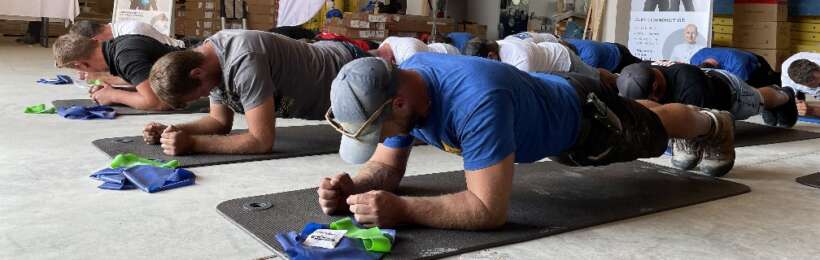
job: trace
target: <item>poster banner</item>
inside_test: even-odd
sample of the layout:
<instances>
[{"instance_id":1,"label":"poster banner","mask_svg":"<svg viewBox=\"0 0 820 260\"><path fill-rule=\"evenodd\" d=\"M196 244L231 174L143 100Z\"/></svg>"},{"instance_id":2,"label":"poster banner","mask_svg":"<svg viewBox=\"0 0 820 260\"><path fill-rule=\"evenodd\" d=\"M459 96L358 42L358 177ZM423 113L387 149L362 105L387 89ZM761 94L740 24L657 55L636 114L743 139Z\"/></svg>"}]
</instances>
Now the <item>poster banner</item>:
<instances>
[{"instance_id":1,"label":"poster banner","mask_svg":"<svg viewBox=\"0 0 820 260\"><path fill-rule=\"evenodd\" d=\"M631 11L628 47L635 56L644 60L669 60L688 63L692 55L702 48L711 47L712 23L712 0L631 0Z\"/></svg>"},{"instance_id":2,"label":"poster banner","mask_svg":"<svg viewBox=\"0 0 820 260\"><path fill-rule=\"evenodd\" d=\"M114 8L113 21L120 21L135 20L150 24L161 33L172 36L173 14L174 0L116 0Z\"/></svg>"}]
</instances>

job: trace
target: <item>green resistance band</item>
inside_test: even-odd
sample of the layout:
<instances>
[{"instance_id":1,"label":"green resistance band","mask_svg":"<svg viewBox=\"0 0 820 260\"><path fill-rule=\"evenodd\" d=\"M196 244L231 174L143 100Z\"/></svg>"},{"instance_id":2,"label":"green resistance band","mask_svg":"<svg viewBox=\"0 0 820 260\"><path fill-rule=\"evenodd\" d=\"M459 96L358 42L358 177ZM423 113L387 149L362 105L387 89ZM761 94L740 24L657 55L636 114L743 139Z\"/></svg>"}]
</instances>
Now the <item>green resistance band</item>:
<instances>
[{"instance_id":1,"label":"green resistance band","mask_svg":"<svg viewBox=\"0 0 820 260\"><path fill-rule=\"evenodd\" d=\"M31 106L25 108L24 113L35 114L54 114L55 112L55 108L46 108L46 104L39 104Z\"/></svg>"},{"instance_id":2,"label":"green resistance band","mask_svg":"<svg viewBox=\"0 0 820 260\"><path fill-rule=\"evenodd\" d=\"M356 226L350 217L346 217L330 224L331 229L336 230L347 230L346 236L352 238L362 239L365 249L370 252L386 253L390 253L392 248L391 239L383 234L378 227L375 227L367 229L363 229Z\"/></svg>"},{"instance_id":3,"label":"green resistance band","mask_svg":"<svg viewBox=\"0 0 820 260\"><path fill-rule=\"evenodd\" d=\"M166 162L155 160L147 159L131 153L127 153L123 154L118 154L112 161L110 165L111 168L127 168L140 165L148 165L165 168L174 169L179 167L179 163L177 160L173 160Z\"/></svg>"}]
</instances>

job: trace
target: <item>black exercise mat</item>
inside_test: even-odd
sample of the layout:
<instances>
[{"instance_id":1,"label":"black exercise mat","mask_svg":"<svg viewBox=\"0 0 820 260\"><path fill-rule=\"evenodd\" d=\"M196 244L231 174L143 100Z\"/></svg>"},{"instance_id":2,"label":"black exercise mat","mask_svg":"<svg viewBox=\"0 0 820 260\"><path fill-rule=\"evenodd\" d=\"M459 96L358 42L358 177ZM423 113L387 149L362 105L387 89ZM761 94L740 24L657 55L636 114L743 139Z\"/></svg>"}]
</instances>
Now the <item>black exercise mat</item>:
<instances>
[{"instance_id":1,"label":"black exercise mat","mask_svg":"<svg viewBox=\"0 0 820 260\"><path fill-rule=\"evenodd\" d=\"M466 231L440 230L418 227L404 227L397 230L397 243L388 258L399 259L438 258L508 244L525 241L587 227L723 198L749 192L750 188L744 185L719 179L696 175L657 165L638 161L601 167L589 167L573 168L550 162L517 165L507 225L496 231ZM316 188L223 201L217 208L220 213L278 254L284 255L281 246L275 241L275 234L291 231L299 232L306 222L329 223L341 216L329 217L322 213L317 201ZM406 177L402 182L399 194L415 196L447 194L465 189L463 171L452 172Z\"/></svg>"},{"instance_id":2,"label":"black exercise mat","mask_svg":"<svg viewBox=\"0 0 820 260\"><path fill-rule=\"evenodd\" d=\"M181 114L204 113L208 113L210 104L208 99L201 99L192 103L185 109L165 111L152 111L140 110L121 105L110 105L117 113L119 115L140 115L163 114ZM93 106L98 105L90 99L71 99L67 100L58 100L52 101L53 107L89 106Z\"/></svg>"},{"instance_id":3,"label":"black exercise mat","mask_svg":"<svg viewBox=\"0 0 820 260\"><path fill-rule=\"evenodd\" d=\"M96 140L92 142L95 146L113 158L119 153L133 153L148 158L166 160L179 160L181 167L192 167L243 162L286 158L335 153L337 153L339 148L341 135L328 125L311 125L307 126L281 127L276 128L276 140L274 146L274 152L270 154L244 155L204 154L181 156L166 156L159 145L149 145L145 143L142 136L136 136L109 138ZM232 133L239 133L247 130L239 130Z\"/></svg>"},{"instance_id":4,"label":"black exercise mat","mask_svg":"<svg viewBox=\"0 0 820 260\"><path fill-rule=\"evenodd\" d=\"M796 181L801 184L812 187L816 188L820 188L820 173L816 173L812 174L800 177L797 178Z\"/></svg>"},{"instance_id":5,"label":"black exercise mat","mask_svg":"<svg viewBox=\"0 0 820 260\"><path fill-rule=\"evenodd\" d=\"M735 147L739 147L761 145L797 141L820 138L820 133L805 131L801 130L775 127L742 121L736 121L735 136Z\"/></svg>"}]
</instances>

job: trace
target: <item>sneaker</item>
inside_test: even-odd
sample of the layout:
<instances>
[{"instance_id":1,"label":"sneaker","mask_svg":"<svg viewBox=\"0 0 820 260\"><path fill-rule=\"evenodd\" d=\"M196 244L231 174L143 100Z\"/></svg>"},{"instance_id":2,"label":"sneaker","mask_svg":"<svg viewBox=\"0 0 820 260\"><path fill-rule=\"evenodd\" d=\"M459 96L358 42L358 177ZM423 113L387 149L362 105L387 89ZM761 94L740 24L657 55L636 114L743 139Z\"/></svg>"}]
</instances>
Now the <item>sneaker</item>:
<instances>
[{"instance_id":1,"label":"sneaker","mask_svg":"<svg viewBox=\"0 0 820 260\"><path fill-rule=\"evenodd\" d=\"M712 110L706 110L701 112L708 115L714 120L715 124L714 132L707 136L702 142L703 157L699 166L699 170L705 174L714 177L720 177L725 175L732 169L735 160L734 139L734 118L729 112Z\"/></svg>"},{"instance_id":2,"label":"sneaker","mask_svg":"<svg viewBox=\"0 0 820 260\"><path fill-rule=\"evenodd\" d=\"M762 109L760 113L762 117L765 124L771 126L777 127L778 125L778 118L776 114L776 110L774 109L770 110L766 109Z\"/></svg>"},{"instance_id":3,"label":"sneaker","mask_svg":"<svg viewBox=\"0 0 820 260\"><path fill-rule=\"evenodd\" d=\"M677 168L683 170L690 170L695 168L695 167L701 160L703 153L700 143L697 139L688 140L686 139L674 138L672 141L672 165Z\"/></svg>"},{"instance_id":4,"label":"sneaker","mask_svg":"<svg viewBox=\"0 0 820 260\"><path fill-rule=\"evenodd\" d=\"M783 87L785 88L781 88L781 91L789 96L789 101L782 105L775 108L776 113L779 127L790 128L794 126L797 122L798 118L798 110L797 112L795 93L793 89L788 87Z\"/></svg>"}]
</instances>

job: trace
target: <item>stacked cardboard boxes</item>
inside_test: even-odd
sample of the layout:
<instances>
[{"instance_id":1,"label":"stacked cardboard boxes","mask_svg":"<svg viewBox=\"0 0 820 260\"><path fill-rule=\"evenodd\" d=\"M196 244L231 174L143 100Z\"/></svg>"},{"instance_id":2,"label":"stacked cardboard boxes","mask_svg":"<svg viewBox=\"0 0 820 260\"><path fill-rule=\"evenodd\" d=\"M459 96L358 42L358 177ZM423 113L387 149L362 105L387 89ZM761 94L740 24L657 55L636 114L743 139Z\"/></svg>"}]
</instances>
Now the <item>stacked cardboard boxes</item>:
<instances>
[{"instance_id":1,"label":"stacked cardboard boxes","mask_svg":"<svg viewBox=\"0 0 820 260\"><path fill-rule=\"evenodd\" d=\"M221 30L220 7L218 0L188 0L185 2L184 21L184 31L186 36L207 37Z\"/></svg>"},{"instance_id":2,"label":"stacked cardboard boxes","mask_svg":"<svg viewBox=\"0 0 820 260\"><path fill-rule=\"evenodd\" d=\"M733 33L732 38L734 47L744 49L757 54L763 57L775 68L779 69L782 62L790 55L791 49L791 31L790 24L787 20L787 3L783 0L736 0L734 6Z\"/></svg>"},{"instance_id":3,"label":"stacked cardboard boxes","mask_svg":"<svg viewBox=\"0 0 820 260\"><path fill-rule=\"evenodd\" d=\"M713 38L712 42L714 46L725 47L732 47L733 45L732 41L733 27L733 18L730 16L720 16L713 18Z\"/></svg>"},{"instance_id":4,"label":"stacked cardboard boxes","mask_svg":"<svg viewBox=\"0 0 820 260\"><path fill-rule=\"evenodd\" d=\"M820 52L820 17L794 17L792 25L792 44L794 52Z\"/></svg>"},{"instance_id":5,"label":"stacked cardboard boxes","mask_svg":"<svg viewBox=\"0 0 820 260\"><path fill-rule=\"evenodd\" d=\"M350 13L345 13L342 19L334 19L325 26L325 32L340 34L352 39L382 40L389 36L388 23L393 20L393 15L387 14Z\"/></svg>"},{"instance_id":6,"label":"stacked cardboard boxes","mask_svg":"<svg viewBox=\"0 0 820 260\"><path fill-rule=\"evenodd\" d=\"M387 28L391 35L410 37L418 37L424 33L432 33L433 21L432 17L427 16L407 15L392 15L392 19L388 20ZM449 33L457 31L457 23L451 18L437 18L435 21L437 33L441 36L444 36Z\"/></svg>"},{"instance_id":7,"label":"stacked cardboard boxes","mask_svg":"<svg viewBox=\"0 0 820 260\"><path fill-rule=\"evenodd\" d=\"M247 29L252 30L261 30L266 31L277 26L278 0L245 0L246 8Z\"/></svg>"}]
</instances>

